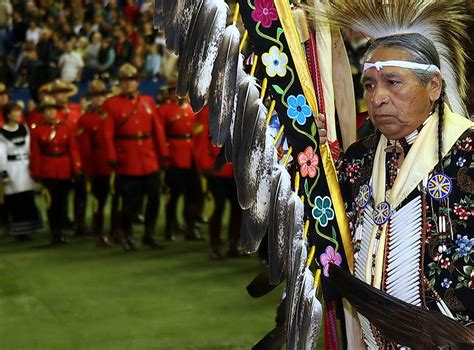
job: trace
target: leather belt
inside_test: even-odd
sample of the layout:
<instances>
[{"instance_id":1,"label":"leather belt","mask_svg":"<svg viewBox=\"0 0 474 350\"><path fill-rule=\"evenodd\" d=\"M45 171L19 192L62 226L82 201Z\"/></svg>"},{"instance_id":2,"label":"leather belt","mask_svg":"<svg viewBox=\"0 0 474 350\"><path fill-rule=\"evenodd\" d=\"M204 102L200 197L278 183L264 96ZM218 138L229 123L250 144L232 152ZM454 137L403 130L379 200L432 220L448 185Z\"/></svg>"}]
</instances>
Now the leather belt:
<instances>
[{"instance_id":1,"label":"leather belt","mask_svg":"<svg viewBox=\"0 0 474 350\"><path fill-rule=\"evenodd\" d=\"M191 140L192 138L191 134L187 134L183 135L167 135L168 140L169 139L184 140Z\"/></svg>"},{"instance_id":2,"label":"leather belt","mask_svg":"<svg viewBox=\"0 0 474 350\"><path fill-rule=\"evenodd\" d=\"M147 133L147 134L128 135L115 135L115 139L120 140L143 140L147 139L151 137L151 135Z\"/></svg>"},{"instance_id":3,"label":"leather belt","mask_svg":"<svg viewBox=\"0 0 474 350\"><path fill-rule=\"evenodd\" d=\"M65 152L58 153L50 152L43 152L42 155L44 156L57 158L62 157L67 155L67 153Z\"/></svg>"},{"instance_id":4,"label":"leather belt","mask_svg":"<svg viewBox=\"0 0 474 350\"><path fill-rule=\"evenodd\" d=\"M7 160L10 161L14 161L27 160L29 159L29 155L27 154L19 154L17 155L7 155Z\"/></svg>"}]
</instances>

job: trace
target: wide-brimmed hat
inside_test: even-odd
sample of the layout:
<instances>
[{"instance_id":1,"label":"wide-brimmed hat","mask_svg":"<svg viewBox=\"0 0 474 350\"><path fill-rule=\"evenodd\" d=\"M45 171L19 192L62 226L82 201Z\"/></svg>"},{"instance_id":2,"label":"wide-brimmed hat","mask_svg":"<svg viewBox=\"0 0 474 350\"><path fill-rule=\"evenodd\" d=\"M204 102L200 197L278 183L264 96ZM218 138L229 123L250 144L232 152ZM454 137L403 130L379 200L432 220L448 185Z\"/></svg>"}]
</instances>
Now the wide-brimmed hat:
<instances>
[{"instance_id":1,"label":"wide-brimmed hat","mask_svg":"<svg viewBox=\"0 0 474 350\"><path fill-rule=\"evenodd\" d=\"M58 104L57 105L56 99L51 96L47 95L46 95L38 106L37 109L40 111L44 111L44 109L51 108L59 109L63 107Z\"/></svg>"},{"instance_id":2,"label":"wide-brimmed hat","mask_svg":"<svg viewBox=\"0 0 474 350\"><path fill-rule=\"evenodd\" d=\"M107 88L105 83L102 80L98 79L94 79L89 83L87 95L90 96L108 95L110 92Z\"/></svg>"},{"instance_id":3,"label":"wide-brimmed hat","mask_svg":"<svg viewBox=\"0 0 474 350\"><path fill-rule=\"evenodd\" d=\"M7 94L8 92L8 90L5 84L0 82L0 94Z\"/></svg>"},{"instance_id":4,"label":"wide-brimmed hat","mask_svg":"<svg viewBox=\"0 0 474 350\"><path fill-rule=\"evenodd\" d=\"M45 94L52 94L61 92L66 93L68 97L69 97L73 96L77 94L78 90L77 86L75 84L59 79L57 79L49 83L45 84L40 87L39 92Z\"/></svg>"},{"instance_id":5,"label":"wide-brimmed hat","mask_svg":"<svg viewBox=\"0 0 474 350\"><path fill-rule=\"evenodd\" d=\"M119 80L135 80L139 79L138 69L136 67L129 63L125 63L119 68L118 77Z\"/></svg>"}]
</instances>

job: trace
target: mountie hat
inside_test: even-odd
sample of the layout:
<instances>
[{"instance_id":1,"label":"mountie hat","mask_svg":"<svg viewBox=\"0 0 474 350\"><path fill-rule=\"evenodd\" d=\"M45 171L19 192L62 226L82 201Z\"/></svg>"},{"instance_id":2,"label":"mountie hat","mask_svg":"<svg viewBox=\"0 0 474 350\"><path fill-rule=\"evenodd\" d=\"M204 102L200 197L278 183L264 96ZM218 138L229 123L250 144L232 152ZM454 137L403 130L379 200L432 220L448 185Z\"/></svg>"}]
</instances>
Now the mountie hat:
<instances>
[{"instance_id":1,"label":"mountie hat","mask_svg":"<svg viewBox=\"0 0 474 350\"><path fill-rule=\"evenodd\" d=\"M89 83L87 95L89 96L106 95L110 93L110 92L107 88L105 83L102 80L98 79L94 79Z\"/></svg>"},{"instance_id":2,"label":"mountie hat","mask_svg":"<svg viewBox=\"0 0 474 350\"><path fill-rule=\"evenodd\" d=\"M43 100L39 105L37 108L39 111L43 111L48 108L54 108L58 109L62 107L58 104L57 105L56 99L48 95L46 95Z\"/></svg>"},{"instance_id":3,"label":"mountie hat","mask_svg":"<svg viewBox=\"0 0 474 350\"><path fill-rule=\"evenodd\" d=\"M138 71L136 67L129 63L126 63L121 66L119 70L118 75L119 80L136 80L139 78Z\"/></svg>"},{"instance_id":4,"label":"mountie hat","mask_svg":"<svg viewBox=\"0 0 474 350\"><path fill-rule=\"evenodd\" d=\"M43 94L52 94L62 92L66 93L69 97L73 96L78 93L78 89L75 84L71 83L65 81L60 79L57 79L49 83L45 84L40 87L39 92Z\"/></svg>"}]
</instances>

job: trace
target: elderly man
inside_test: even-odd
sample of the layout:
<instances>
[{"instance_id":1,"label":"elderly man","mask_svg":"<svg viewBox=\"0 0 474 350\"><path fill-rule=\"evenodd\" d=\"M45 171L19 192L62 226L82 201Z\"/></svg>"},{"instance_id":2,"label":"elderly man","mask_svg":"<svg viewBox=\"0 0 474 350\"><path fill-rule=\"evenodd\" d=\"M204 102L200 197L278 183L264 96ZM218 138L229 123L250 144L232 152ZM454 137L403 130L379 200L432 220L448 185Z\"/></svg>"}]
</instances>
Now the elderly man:
<instances>
[{"instance_id":1,"label":"elderly man","mask_svg":"<svg viewBox=\"0 0 474 350\"><path fill-rule=\"evenodd\" d=\"M159 206L159 198L160 186L158 172L161 163L166 162L168 155L164 132L153 99L148 96L143 96L138 93L138 70L130 64L126 63L119 68L119 75L121 94L110 98L104 102L103 109L107 116L104 122L105 146L108 162L117 171L116 185L118 194L121 198L122 210L122 226L124 237L121 237L121 244L125 250L132 250L135 246L132 237L132 221L143 195L147 195L147 204L145 216L145 234L142 243L156 249L161 248L154 239L155 229Z\"/></svg>"},{"instance_id":2,"label":"elderly man","mask_svg":"<svg viewBox=\"0 0 474 350\"><path fill-rule=\"evenodd\" d=\"M452 112L453 107L462 113L461 85L463 80L456 76L464 63L453 55L449 55L452 63L438 53L439 45L422 32L406 30L398 35L396 27L390 35L377 35L370 32L375 26L368 15L365 29L375 38L364 56L362 82L370 119L377 131L349 147L341 161L339 170L340 182L353 234L355 257L354 276L396 298L426 310L434 310L469 327L474 326L474 222L473 218L474 180L472 157L474 124L467 118ZM381 321L358 314L364 342L371 349L397 348L397 344L387 339L394 339L393 334L385 334L374 328L374 324ZM333 13L336 20L347 24L351 5L344 1L336 1ZM459 29L448 28L442 36L449 45L457 44L449 35ZM443 346L452 341L465 342L465 339L437 339L437 346ZM447 8L446 17L452 15ZM424 28L422 22L417 29ZM410 341L416 343L412 335Z\"/></svg>"}]
</instances>

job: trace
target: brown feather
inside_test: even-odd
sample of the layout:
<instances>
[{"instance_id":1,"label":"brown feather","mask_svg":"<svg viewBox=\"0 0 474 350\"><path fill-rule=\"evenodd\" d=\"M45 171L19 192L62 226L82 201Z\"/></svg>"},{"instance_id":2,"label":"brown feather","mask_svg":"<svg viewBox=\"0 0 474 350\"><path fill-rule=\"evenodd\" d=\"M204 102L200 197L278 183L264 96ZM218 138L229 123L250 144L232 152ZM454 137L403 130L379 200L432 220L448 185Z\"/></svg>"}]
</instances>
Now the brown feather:
<instances>
[{"instance_id":1,"label":"brown feather","mask_svg":"<svg viewBox=\"0 0 474 350\"><path fill-rule=\"evenodd\" d=\"M445 347L452 349L474 349L474 332L450 318L445 316L438 312L423 309L404 302L377 289L351 275L350 273L331 263L329 271L331 283L341 295L345 298L363 315L388 339L404 346L427 349Z\"/></svg>"}]
</instances>

